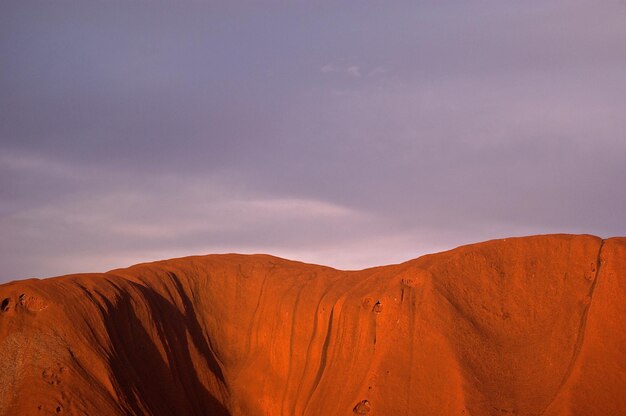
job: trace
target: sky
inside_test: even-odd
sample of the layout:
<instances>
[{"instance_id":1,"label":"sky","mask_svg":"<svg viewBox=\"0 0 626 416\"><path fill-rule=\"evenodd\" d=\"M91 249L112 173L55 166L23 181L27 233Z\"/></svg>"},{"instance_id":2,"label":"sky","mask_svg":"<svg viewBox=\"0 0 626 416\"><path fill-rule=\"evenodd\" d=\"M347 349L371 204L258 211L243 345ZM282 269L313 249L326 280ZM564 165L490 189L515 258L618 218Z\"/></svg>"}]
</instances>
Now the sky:
<instances>
[{"instance_id":1,"label":"sky","mask_svg":"<svg viewBox=\"0 0 626 416\"><path fill-rule=\"evenodd\" d=\"M588 233L606 237L626 234L626 2L621 0L461 1L43 1L5 0L0 5L0 281L83 272L100 272L145 261L208 253L264 253L346 269L395 263L468 243L511 236L552 233Z\"/></svg>"}]
</instances>

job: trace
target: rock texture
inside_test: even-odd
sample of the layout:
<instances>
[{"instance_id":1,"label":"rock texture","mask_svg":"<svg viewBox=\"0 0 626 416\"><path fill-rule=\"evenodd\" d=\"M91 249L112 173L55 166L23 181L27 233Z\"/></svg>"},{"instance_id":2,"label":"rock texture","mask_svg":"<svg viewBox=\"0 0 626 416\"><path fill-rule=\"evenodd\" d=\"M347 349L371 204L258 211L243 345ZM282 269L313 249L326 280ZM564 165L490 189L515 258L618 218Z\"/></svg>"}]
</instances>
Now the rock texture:
<instances>
[{"instance_id":1,"label":"rock texture","mask_svg":"<svg viewBox=\"0 0 626 416\"><path fill-rule=\"evenodd\" d=\"M102 274L84 274L13 282L0 286L0 415L60 414L65 415L470 415L600 416L626 415L626 238L601 239L591 236L552 235L490 241L426 256L401 264L356 271L344 271L262 255L207 255L143 264Z\"/></svg>"}]
</instances>

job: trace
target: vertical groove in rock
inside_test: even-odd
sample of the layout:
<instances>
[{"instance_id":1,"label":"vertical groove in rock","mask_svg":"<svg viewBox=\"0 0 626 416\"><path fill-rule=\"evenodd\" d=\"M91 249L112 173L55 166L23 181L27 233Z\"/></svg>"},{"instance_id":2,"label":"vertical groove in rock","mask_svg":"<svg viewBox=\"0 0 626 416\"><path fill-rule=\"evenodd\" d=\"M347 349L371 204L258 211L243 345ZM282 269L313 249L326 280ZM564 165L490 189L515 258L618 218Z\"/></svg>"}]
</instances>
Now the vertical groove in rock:
<instances>
[{"instance_id":1,"label":"vertical groove in rock","mask_svg":"<svg viewBox=\"0 0 626 416\"><path fill-rule=\"evenodd\" d=\"M550 401L541 413L542 416L547 411L563 389L571 375L581 351L584 341L588 316L592 303L593 297L598 281L602 264L602 250L606 241L601 238L595 262L595 272L587 297L588 301L583 310L579 328L577 332L574 348L570 362L556 391Z\"/></svg>"}]
</instances>

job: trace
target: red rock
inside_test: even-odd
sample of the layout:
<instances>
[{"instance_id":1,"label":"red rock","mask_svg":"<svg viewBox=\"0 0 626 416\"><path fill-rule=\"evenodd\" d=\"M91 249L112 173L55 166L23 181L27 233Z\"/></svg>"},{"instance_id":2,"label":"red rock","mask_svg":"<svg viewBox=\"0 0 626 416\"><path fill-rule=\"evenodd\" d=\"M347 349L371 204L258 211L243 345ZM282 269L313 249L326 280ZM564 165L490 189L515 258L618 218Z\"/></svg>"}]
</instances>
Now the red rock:
<instances>
[{"instance_id":1,"label":"red rock","mask_svg":"<svg viewBox=\"0 0 626 416\"><path fill-rule=\"evenodd\" d=\"M350 414L387 415L626 415L626 238L601 239L591 236L552 235L498 240L466 246L399 264L356 271L344 271L261 255L207 255L143 264L102 274L85 274L12 282L0 286L0 415L58 414L87 415L346 415Z\"/></svg>"}]
</instances>

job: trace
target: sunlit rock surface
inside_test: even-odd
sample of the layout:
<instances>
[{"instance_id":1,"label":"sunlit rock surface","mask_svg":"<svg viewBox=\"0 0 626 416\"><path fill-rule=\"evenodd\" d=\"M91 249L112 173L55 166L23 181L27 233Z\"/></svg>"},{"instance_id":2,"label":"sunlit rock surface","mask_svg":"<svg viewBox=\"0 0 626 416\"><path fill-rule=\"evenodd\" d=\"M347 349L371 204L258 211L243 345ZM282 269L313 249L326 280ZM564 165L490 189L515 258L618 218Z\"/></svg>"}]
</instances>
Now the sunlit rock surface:
<instances>
[{"instance_id":1,"label":"sunlit rock surface","mask_svg":"<svg viewBox=\"0 0 626 416\"><path fill-rule=\"evenodd\" d=\"M604 240L591 236L553 235L498 240L466 246L394 265L355 271L344 271L262 255L212 255L155 262L99 274L77 274L47 279L18 281L0 286L0 414L5 415L370 415L564 415L626 415L626 237Z\"/></svg>"}]
</instances>

